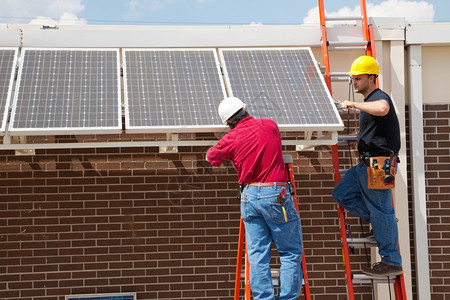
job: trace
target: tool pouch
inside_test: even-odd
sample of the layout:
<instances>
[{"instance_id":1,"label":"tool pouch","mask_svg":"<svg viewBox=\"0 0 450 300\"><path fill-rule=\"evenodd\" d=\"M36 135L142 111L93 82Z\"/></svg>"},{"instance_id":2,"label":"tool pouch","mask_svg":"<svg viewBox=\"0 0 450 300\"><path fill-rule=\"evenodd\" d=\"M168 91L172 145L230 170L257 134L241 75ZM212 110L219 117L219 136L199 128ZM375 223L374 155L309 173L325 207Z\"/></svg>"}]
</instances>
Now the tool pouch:
<instances>
[{"instance_id":1,"label":"tool pouch","mask_svg":"<svg viewBox=\"0 0 450 300\"><path fill-rule=\"evenodd\" d=\"M367 157L366 162L368 178L368 189L391 189L395 188L395 178L397 167L397 156L379 156L377 157Z\"/></svg>"}]
</instances>

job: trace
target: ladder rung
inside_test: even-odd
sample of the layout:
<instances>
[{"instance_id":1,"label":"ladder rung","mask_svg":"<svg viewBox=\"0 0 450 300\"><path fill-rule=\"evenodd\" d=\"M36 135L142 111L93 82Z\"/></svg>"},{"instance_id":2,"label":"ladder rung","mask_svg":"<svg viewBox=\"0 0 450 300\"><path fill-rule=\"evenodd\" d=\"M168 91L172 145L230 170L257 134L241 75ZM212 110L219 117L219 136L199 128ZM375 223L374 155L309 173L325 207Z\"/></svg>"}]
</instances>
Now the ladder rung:
<instances>
[{"instance_id":1,"label":"ladder rung","mask_svg":"<svg viewBox=\"0 0 450 300\"><path fill-rule=\"evenodd\" d=\"M364 46L368 45L368 41L328 41L328 45L331 46Z\"/></svg>"},{"instance_id":2,"label":"ladder rung","mask_svg":"<svg viewBox=\"0 0 450 300\"><path fill-rule=\"evenodd\" d=\"M350 145L356 145L356 142L350 141L339 141L338 142L337 144L340 145L348 145L349 143L350 142Z\"/></svg>"},{"instance_id":3,"label":"ladder rung","mask_svg":"<svg viewBox=\"0 0 450 300\"><path fill-rule=\"evenodd\" d=\"M347 76L348 79L349 77L351 76L346 73L348 72L330 72L330 76Z\"/></svg>"},{"instance_id":4,"label":"ladder rung","mask_svg":"<svg viewBox=\"0 0 450 300\"><path fill-rule=\"evenodd\" d=\"M343 136L338 136L338 140L341 141L357 141L357 136L355 135L341 135Z\"/></svg>"},{"instance_id":5,"label":"ladder rung","mask_svg":"<svg viewBox=\"0 0 450 300\"><path fill-rule=\"evenodd\" d=\"M332 80L330 81L335 82L349 82L350 78L348 77L334 77L330 79Z\"/></svg>"},{"instance_id":6,"label":"ladder rung","mask_svg":"<svg viewBox=\"0 0 450 300\"><path fill-rule=\"evenodd\" d=\"M328 50L333 51L340 51L357 50L365 50L366 48L366 46L350 46L348 47L328 47Z\"/></svg>"},{"instance_id":7,"label":"ladder rung","mask_svg":"<svg viewBox=\"0 0 450 300\"><path fill-rule=\"evenodd\" d=\"M330 72L331 81L342 82L349 82L350 78L350 76L344 72Z\"/></svg>"},{"instance_id":8,"label":"ladder rung","mask_svg":"<svg viewBox=\"0 0 450 300\"><path fill-rule=\"evenodd\" d=\"M289 163L293 163L293 159L292 155L283 154L283 156L282 154L283 160L285 164Z\"/></svg>"},{"instance_id":9,"label":"ladder rung","mask_svg":"<svg viewBox=\"0 0 450 300\"><path fill-rule=\"evenodd\" d=\"M277 269L271 269L272 282L274 286L278 286L279 284L279 270ZM245 272L242 272L241 275L241 277L245 278ZM306 283L305 282L303 278L302 281L302 285Z\"/></svg>"},{"instance_id":10,"label":"ladder rung","mask_svg":"<svg viewBox=\"0 0 450 300\"><path fill-rule=\"evenodd\" d=\"M352 274L352 282L355 283L380 283L394 283L395 281L395 276L385 277L377 277L371 276L364 274Z\"/></svg>"},{"instance_id":11,"label":"ladder rung","mask_svg":"<svg viewBox=\"0 0 450 300\"><path fill-rule=\"evenodd\" d=\"M361 17L363 16L349 16L345 17L326 17L325 20L328 21L355 21L364 19Z\"/></svg>"},{"instance_id":12,"label":"ladder rung","mask_svg":"<svg viewBox=\"0 0 450 300\"><path fill-rule=\"evenodd\" d=\"M347 242L349 246L358 247L377 247L377 243L375 239L373 238L347 238Z\"/></svg>"}]
</instances>

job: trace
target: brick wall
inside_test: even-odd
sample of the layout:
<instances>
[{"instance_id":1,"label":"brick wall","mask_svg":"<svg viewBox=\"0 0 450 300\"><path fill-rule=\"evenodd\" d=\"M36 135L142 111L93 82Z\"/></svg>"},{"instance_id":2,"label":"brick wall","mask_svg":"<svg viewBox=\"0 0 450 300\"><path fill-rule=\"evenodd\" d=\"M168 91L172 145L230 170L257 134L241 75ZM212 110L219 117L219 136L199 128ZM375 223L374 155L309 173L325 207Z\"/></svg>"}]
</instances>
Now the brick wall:
<instances>
[{"instance_id":1,"label":"brick wall","mask_svg":"<svg viewBox=\"0 0 450 300\"><path fill-rule=\"evenodd\" d=\"M450 292L450 200L450 104L444 104L442 105L425 105L423 114L424 122L425 168L426 190L429 256L430 264L431 299L436 300L448 299Z\"/></svg>"},{"instance_id":2,"label":"brick wall","mask_svg":"<svg viewBox=\"0 0 450 300\"><path fill-rule=\"evenodd\" d=\"M223 168L211 176L212 170L202 159L204 150L186 147L177 154L158 154L158 148L88 149L77 150L37 151L36 156L19 156L3 151L1 158L1 237L1 276L0 299L62 299L65 294L131 291L139 292L139 299L219 299L230 295L234 259L239 215L238 207L231 197L235 194L230 183L236 178L231 168Z\"/></svg>"},{"instance_id":3,"label":"brick wall","mask_svg":"<svg viewBox=\"0 0 450 300\"><path fill-rule=\"evenodd\" d=\"M142 148L125 148L50 150L38 150L34 156L17 156L11 151L0 151L0 299L63 299L67 294L135 291L139 299L232 299L239 223L239 204L235 198L236 172L229 162L220 168L211 168L204 159L205 147L180 147L177 154L159 154L156 147ZM339 239L336 206L330 195L333 187L331 154L329 148L321 146L309 151L295 152L293 147L285 147L284 152L293 155L297 188L304 235L304 244L313 299L347 299ZM446 299L449 293L450 245L450 172L449 105L425 105L424 109L425 151L431 287L433 300ZM353 270L359 270L366 264L363 250L351 256ZM370 288L356 285L357 299L370 299ZM340 154L342 167L350 166L349 153L342 145ZM358 236L361 231L358 219L348 216L354 235ZM350 129L354 132L356 116L349 116ZM415 292L415 275L413 263L413 288ZM279 262L274 252L273 266Z\"/></svg>"},{"instance_id":4,"label":"brick wall","mask_svg":"<svg viewBox=\"0 0 450 300\"><path fill-rule=\"evenodd\" d=\"M0 151L0 299L64 299L64 295L86 293L123 292L132 291L138 293L138 299L233 299L234 279L239 221L239 202L235 199L237 174L229 161L222 168L212 168L203 158L208 147L179 147L179 152L174 154L160 154L157 147L38 150L34 156L17 156L11 151ZM292 155L304 237L304 244L311 290L314 299L346 299L346 289L342 261L336 205L331 196L333 185L331 151L324 145L307 151L296 152L293 146L284 147L284 153ZM444 299L449 281L449 261L446 249L450 228L447 200L450 192L448 185L449 167L449 110L447 105L431 106L427 105L424 112L431 272L433 299ZM341 166L346 168L357 161L354 146L350 152L345 145L340 147ZM367 265L364 250L356 249L351 258L353 270L360 270ZM367 231L367 224L361 226L358 219L347 215L354 236L360 236L362 231ZM356 299L371 299L371 288L355 284ZM344 114L342 119L349 124L349 134L355 133L357 114ZM278 258L274 249L273 267L277 267Z\"/></svg>"},{"instance_id":5,"label":"brick wall","mask_svg":"<svg viewBox=\"0 0 450 300\"><path fill-rule=\"evenodd\" d=\"M204 159L207 147L179 147L179 152L174 154L160 154L157 147L117 148L37 150L35 156L16 156L13 151L0 151L0 299L64 299L64 295L74 294L136 291L139 299L233 299L239 222L239 204L235 197L237 175L230 162L219 168L212 168ZM346 293L340 246L336 205L331 196L333 185L331 152L328 147L317 147L310 151L296 152L293 146L284 147L284 153L293 155L296 181L304 235L304 244L313 299L343 299ZM368 287L355 287L359 300L370 294ZM351 261L356 269L365 259L357 257ZM342 151L343 163L349 163L347 152ZM274 249L273 265L277 268L278 258ZM349 222L359 227L357 220L349 218ZM65 137L71 141L77 137Z\"/></svg>"}]
</instances>

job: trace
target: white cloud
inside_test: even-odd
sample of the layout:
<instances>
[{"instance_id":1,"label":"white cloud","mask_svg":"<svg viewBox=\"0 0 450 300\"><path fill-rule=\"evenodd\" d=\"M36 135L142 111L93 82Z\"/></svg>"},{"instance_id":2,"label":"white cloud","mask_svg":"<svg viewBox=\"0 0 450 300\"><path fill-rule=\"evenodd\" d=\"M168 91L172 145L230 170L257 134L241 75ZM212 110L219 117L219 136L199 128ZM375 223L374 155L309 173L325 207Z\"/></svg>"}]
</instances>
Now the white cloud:
<instances>
[{"instance_id":1,"label":"white cloud","mask_svg":"<svg viewBox=\"0 0 450 300\"><path fill-rule=\"evenodd\" d=\"M50 18L41 16L39 16L29 22L29 24L37 24L41 25L52 26L52 27L57 25L57 21L54 20Z\"/></svg>"},{"instance_id":2,"label":"white cloud","mask_svg":"<svg viewBox=\"0 0 450 300\"><path fill-rule=\"evenodd\" d=\"M78 18L77 16L71 13L63 13L63 14L59 20L60 21L56 21L50 18L46 17L39 16L36 18L30 21L29 24L36 24L49 26L64 25L85 25L87 24L87 20Z\"/></svg>"},{"instance_id":3,"label":"white cloud","mask_svg":"<svg viewBox=\"0 0 450 300\"><path fill-rule=\"evenodd\" d=\"M41 0L37 1L25 0L0 0L0 15L9 16L8 22L15 23L43 24L43 22L56 23L67 22L68 19L77 24L86 23L87 20L79 19L76 15L84 10L85 6L82 4L82 0ZM59 22L54 20L59 18Z\"/></svg>"},{"instance_id":4,"label":"white cloud","mask_svg":"<svg viewBox=\"0 0 450 300\"><path fill-rule=\"evenodd\" d=\"M60 19L59 22L60 25L85 25L87 24L87 20L82 18L79 18L74 14L66 12L66 13L63 14Z\"/></svg>"},{"instance_id":5,"label":"white cloud","mask_svg":"<svg viewBox=\"0 0 450 300\"><path fill-rule=\"evenodd\" d=\"M409 23L426 22L433 22L435 11L433 5L425 1L390 0L381 2L380 4L373 4L368 2L366 5L367 13L368 17L404 17ZM357 16L361 14L359 5L354 8L344 7L335 12L326 12L326 16L332 17L343 16ZM315 24L319 23L319 16L318 7L314 7L308 11L307 16L303 19L303 23L308 24Z\"/></svg>"},{"instance_id":6,"label":"white cloud","mask_svg":"<svg viewBox=\"0 0 450 300\"><path fill-rule=\"evenodd\" d=\"M161 9L166 5L176 3L174 2L179 2L182 0L128 0L127 6L129 7L129 11L125 18L130 19L137 19L149 11L154 12ZM194 1L201 4L207 2L211 2L214 0L196 0Z\"/></svg>"},{"instance_id":7,"label":"white cloud","mask_svg":"<svg viewBox=\"0 0 450 300\"><path fill-rule=\"evenodd\" d=\"M129 0L128 4L126 5L129 7L129 11L126 16L127 19L137 19L141 16L147 11L157 11L157 10L162 8L165 1L166 0Z\"/></svg>"}]
</instances>

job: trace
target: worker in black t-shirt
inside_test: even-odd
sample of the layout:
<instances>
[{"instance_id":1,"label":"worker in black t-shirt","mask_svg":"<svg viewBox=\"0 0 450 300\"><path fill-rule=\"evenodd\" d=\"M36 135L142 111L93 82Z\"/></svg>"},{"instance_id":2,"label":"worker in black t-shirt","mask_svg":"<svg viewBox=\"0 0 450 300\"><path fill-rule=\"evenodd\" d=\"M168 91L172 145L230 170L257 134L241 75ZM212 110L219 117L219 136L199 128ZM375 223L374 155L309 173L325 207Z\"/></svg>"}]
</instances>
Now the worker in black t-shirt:
<instances>
[{"instance_id":1,"label":"worker in black t-shirt","mask_svg":"<svg viewBox=\"0 0 450 300\"><path fill-rule=\"evenodd\" d=\"M333 190L333 198L345 209L371 224L374 236L378 244L381 262L375 264L370 268L363 270L364 274L375 276L390 276L402 274L402 261L398 246L398 228L392 201L392 193L391 189L368 188L368 171L371 167L368 163L370 158L383 156L393 158L397 156L400 149L400 132L398 119L392 101L388 95L376 87L376 79L380 72L378 62L371 56L361 56L354 61L348 74L352 75L353 85L356 92L364 95L364 102L343 101L340 104L343 109L351 108L360 110L358 141L358 150L361 157L361 163L351 168ZM391 169L389 165L389 173Z\"/></svg>"}]
</instances>

